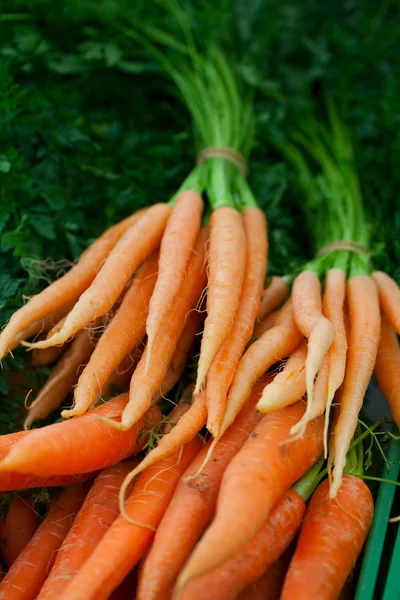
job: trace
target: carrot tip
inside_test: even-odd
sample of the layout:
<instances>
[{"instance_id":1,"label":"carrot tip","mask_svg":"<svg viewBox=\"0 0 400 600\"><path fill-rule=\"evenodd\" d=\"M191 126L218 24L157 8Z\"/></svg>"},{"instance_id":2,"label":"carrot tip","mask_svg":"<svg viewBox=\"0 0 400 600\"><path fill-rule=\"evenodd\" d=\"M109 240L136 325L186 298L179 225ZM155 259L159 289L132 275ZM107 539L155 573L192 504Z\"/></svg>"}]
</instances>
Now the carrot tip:
<instances>
[{"instance_id":1,"label":"carrot tip","mask_svg":"<svg viewBox=\"0 0 400 600\"><path fill-rule=\"evenodd\" d=\"M119 421L115 421L114 419L107 417L96 415L96 419L101 421L105 423L113 428L118 430L121 431L128 431L130 428L129 424L128 426Z\"/></svg>"}]
</instances>

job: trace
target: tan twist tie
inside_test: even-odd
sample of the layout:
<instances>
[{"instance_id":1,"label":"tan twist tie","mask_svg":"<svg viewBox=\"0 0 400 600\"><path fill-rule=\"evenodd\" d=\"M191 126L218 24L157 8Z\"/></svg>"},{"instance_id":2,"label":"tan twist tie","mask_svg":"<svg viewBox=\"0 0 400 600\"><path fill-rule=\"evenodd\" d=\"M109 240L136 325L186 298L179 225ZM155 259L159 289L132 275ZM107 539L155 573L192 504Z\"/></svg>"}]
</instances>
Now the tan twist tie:
<instances>
[{"instance_id":1,"label":"tan twist tie","mask_svg":"<svg viewBox=\"0 0 400 600\"><path fill-rule=\"evenodd\" d=\"M341 251L347 251L357 253L361 253L367 255L371 254L370 253L369 249L361 243L351 240L342 240L340 241L333 242L324 246L316 253L316 257L319 257L330 252Z\"/></svg>"},{"instance_id":2,"label":"tan twist tie","mask_svg":"<svg viewBox=\"0 0 400 600\"><path fill-rule=\"evenodd\" d=\"M226 147L210 147L202 150L198 155L196 160L196 164L198 166L211 159L215 159L216 158L225 160L229 162L233 165L242 173L245 178L248 174L248 168L245 160L242 154L238 151L232 148Z\"/></svg>"}]
</instances>

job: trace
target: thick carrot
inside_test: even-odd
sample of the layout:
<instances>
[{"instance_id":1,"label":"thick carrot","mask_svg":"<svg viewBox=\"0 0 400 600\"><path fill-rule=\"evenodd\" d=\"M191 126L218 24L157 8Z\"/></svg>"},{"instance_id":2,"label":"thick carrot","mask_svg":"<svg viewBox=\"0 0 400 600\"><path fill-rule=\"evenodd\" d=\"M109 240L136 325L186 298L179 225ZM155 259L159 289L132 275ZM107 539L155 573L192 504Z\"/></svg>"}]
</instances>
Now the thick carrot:
<instances>
[{"instance_id":1,"label":"thick carrot","mask_svg":"<svg viewBox=\"0 0 400 600\"><path fill-rule=\"evenodd\" d=\"M138 600L160 600L168 595L184 563L204 530L210 522L214 514L220 482L225 468L244 443L251 432L263 416L254 409L265 381L265 379L255 385L250 399L233 424L224 435L216 446L213 455L213 461L206 465L199 476L195 476L207 455L210 443L203 448L186 471L179 484L158 529L151 549L145 560L140 573L138 591Z\"/></svg>"},{"instance_id":2,"label":"thick carrot","mask_svg":"<svg viewBox=\"0 0 400 600\"><path fill-rule=\"evenodd\" d=\"M385 315L381 313L381 327L380 338L374 372L378 384L390 406L393 418L398 427L400 428L400 344L396 332Z\"/></svg>"},{"instance_id":3,"label":"thick carrot","mask_svg":"<svg viewBox=\"0 0 400 600\"><path fill-rule=\"evenodd\" d=\"M92 553L102 538L119 514L119 489L123 480L134 465L135 460L120 463L102 471L95 480L70 530L62 543L53 567L38 596L38 600L52 600L58 597Z\"/></svg>"},{"instance_id":4,"label":"thick carrot","mask_svg":"<svg viewBox=\"0 0 400 600\"><path fill-rule=\"evenodd\" d=\"M332 324L322 313L321 286L318 276L313 271L304 271L295 278L292 289L293 309L295 321L301 332L308 340L308 350L305 368L306 368L307 410L307 418L310 413L312 408L314 382L315 378L330 347L335 337L335 330Z\"/></svg>"},{"instance_id":5,"label":"thick carrot","mask_svg":"<svg viewBox=\"0 0 400 600\"><path fill-rule=\"evenodd\" d=\"M87 484L78 484L67 488L52 502L49 512L27 545L17 558L0 584L0 599L9 600L35 600L53 564L58 550L83 502L88 489Z\"/></svg>"},{"instance_id":6,"label":"thick carrot","mask_svg":"<svg viewBox=\"0 0 400 600\"><path fill-rule=\"evenodd\" d=\"M380 271L374 271L373 277L377 285L380 303L383 310L392 326L399 335L400 333L400 289L396 282L389 276L385 273Z\"/></svg>"},{"instance_id":7,"label":"thick carrot","mask_svg":"<svg viewBox=\"0 0 400 600\"><path fill-rule=\"evenodd\" d=\"M202 212L204 206L201 196L196 192L188 190L181 193L176 200L172 209L161 243L160 252L159 271L153 295L150 300L148 315L146 323L146 331L148 340L147 367L149 367L153 343L162 323L168 312L185 276L187 264L189 260L200 229Z\"/></svg>"},{"instance_id":8,"label":"thick carrot","mask_svg":"<svg viewBox=\"0 0 400 600\"><path fill-rule=\"evenodd\" d=\"M293 489L289 489L273 508L268 518L250 541L244 544L233 557L209 572L190 580L178 596L179 600L207 600L213 598L220 600L236 600L239 594L258 579L285 551L293 539L301 525L306 509L305 503L301 496ZM147 600L147 596L139 597L139 600Z\"/></svg>"},{"instance_id":9,"label":"thick carrot","mask_svg":"<svg viewBox=\"0 0 400 600\"><path fill-rule=\"evenodd\" d=\"M149 302L156 282L158 266L158 251L155 251L143 264L125 295L117 312L103 333L88 363L80 376L74 395L74 405L71 409L63 411L62 416L66 418L83 414L96 399L96 395L126 355L133 351L145 334L145 325Z\"/></svg>"},{"instance_id":10,"label":"thick carrot","mask_svg":"<svg viewBox=\"0 0 400 600\"><path fill-rule=\"evenodd\" d=\"M306 391L305 370L305 363L307 355L307 344L303 340L290 356L283 368L275 377L273 381L267 385L265 387L257 407L261 412L265 413L273 411L295 403L303 397Z\"/></svg>"},{"instance_id":11,"label":"thick carrot","mask_svg":"<svg viewBox=\"0 0 400 600\"><path fill-rule=\"evenodd\" d=\"M207 395L208 415L207 428L214 437L218 437L220 427L225 409L227 394L233 380L237 366L252 335L256 318L259 311L260 303L267 263L267 253L268 249L266 220L262 211L257 208L247 208L243 213L243 222L247 244L247 254L243 285L236 317L229 334L222 343L211 365L207 378Z\"/></svg>"},{"instance_id":12,"label":"thick carrot","mask_svg":"<svg viewBox=\"0 0 400 600\"><path fill-rule=\"evenodd\" d=\"M234 322L239 304L246 262L246 238L241 215L236 209L229 207L223 207L213 211L210 222L210 243L208 257L208 275L207 312L198 366L195 394L199 392L204 386L209 369L222 343L229 333Z\"/></svg>"},{"instance_id":13,"label":"thick carrot","mask_svg":"<svg viewBox=\"0 0 400 600\"><path fill-rule=\"evenodd\" d=\"M12 565L21 552L29 542L38 527L39 523L38 515L30 503L19 496L15 496L12 501L8 509L6 516L0 526L1 555L8 567Z\"/></svg>"},{"instance_id":14,"label":"thick carrot","mask_svg":"<svg viewBox=\"0 0 400 600\"><path fill-rule=\"evenodd\" d=\"M61 309L70 302L75 302L79 297L91 284L107 256L121 237L138 219L144 212L139 211L106 231L82 254L79 261L69 272L46 288L40 293L32 297L30 301L14 314L0 336L0 358L4 357L13 345L20 334L34 323ZM53 324L57 322L58 318Z\"/></svg>"},{"instance_id":15,"label":"thick carrot","mask_svg":"<svg viewBox=\"0 0 400 600\"><path fill-rule=\"evenodd\" d=\"M283 278L278 276L272 277L269 286L265 290L262 298L258 317L258 321L262 321L281 305L287 297L289 293L289 286Z\"/></svg>"},{"instance_id":16,"label":"thick carrot","mask_svg":"<svg viewBox=\"0 0 400 600\"><path fill-rule=\"evenodd\" d=\"M280 597L284 581L290 560L291 553L287 551L277 559L257 581L245 590L238 596L238 600L280 600Z\"/></svg>"},{"instance_id":17,"label":"thick carrot","mask_svg":"<svg viewBox=\"0 0 400 600\"><path fill-rule=\"evenodd\" d=\"M358 416L375 364L380 334L380 310L376 284L371 277L364 275L357 275L350 278L347 285L347 300L350 319L350 329L347 364L340 405L340 412L334 432L334 464L333 477L331 489L331 498L335 497L341 484L343 470L345 466L347 453L358 422Z\"/></svg>"},{"instance_id":18,"label":"thick carrot","mask_svg":"<svg viewBox=\"0 0 400 600\"><path fill-rule=\"evenodd\" d=\"M180 477L199 451L203 443L196 437L179 452L148 469L137 481L125 505L125 510L130 520L121 515L117 518L78 573L57 600L106 600L140 559L150 545L154 537L154 533L169 503Z\"/></svg>"},{"instance_id":19,"label":"thick carrot","mask_svg":"<svg viewBox=\"0 0 400 600\"><path fill-rule=\"evenodd\" d=\"M49 378L35 399L29 407L27 416L25 420L24 426L27 430L35 421L46 418L50 413L60 406L71 391L78 380L80 374L87 363L95 347L95 342L92 328L87 328L78 333L68 349L57 364Z\"/></svg>"},{"instance_id":20,"label":"thick carrot","mask_svg":"<svg viewBox=\"0 0 400 600\"><path fill-rule=\"evenodd\" d=\"M145 439L138 440L138 435L145 424L145 419L140 421L130 431L122 432L99 420L100 415L112 418L119 418L127 401L127 394L124 394L87 413L81 417L43 427L33 431L12 447L10 451L0 464L1 471L40 475L40 477L90 472L110 466L128 457L139 453ZM159 407L152 407L147 416L152 422L160 417Z\"/></svg>"},{"instance_id":21,"label":"thick carrot","mask_svg":"<svg viewBox=\"0 0 400 600\"><path fill-rule=\"evenodd\" d=\"M344 475L342 485L335 500L329 499L329 481L325 480L314 493L311 499L300 534L296 549L286 577L281 598L285 600L318 598L318 600L336 600L361 551L371 525L373 514L373 502L371 493L365 483L354 475Z\"/></svg>"},{"instance_id":22,"label":"thick carrot","mask_svg":"<svg viewBox=\"0 0 400 600\"><path fill-rule=\"evenodd\" d=\"M290 299L280 312L275 326L266 332L248 348L240 361L228 396L226 409L220 431L221 435L231 425L244 404L247 400L256 381L276 362L287 357L298 345L301 340L301 335L294 320L291 302Z\"/></svg>"},{"instance_id":23,"label":"thick carrot","mask_svg":"<svg viewBox=\"0 0 400 600\"><path fill-rule=\"evenodd\" d=\"M176 349L178 341L185 327L185 319L190 311L195 309L206 283L205 256L205 248L208 232L204 227L200 232L193 251L191 262L188 266L186 277L182 283L182 287L178 295L176 296L153 344L152 352L151 369L146 373L148 347L147 346L130 382L129 402L123 412L121 423L117 425L122 429L129 429L148 409L153 399L159 391L165 378Z\"/></svg>"},{"instance_id":24,"label":"thick carrot","mask_svg":"<svg viewBox=\"0 0 400 600\"><path fill-rule=\"evenodd\" d=\"M279 313L279 309L269 314L264 320L257 323L256 324L254 331L254 336L257 338L261 337L261 335L274 326L275 326L276 322Z\"/></svg>"},{"instance_id":25,"label":"thick carrot","mask_svg":"<svg viewBox=\"0 0 400 600\"><path fill-rule=\"evenodd\" d=\"M140 265L159 245L171 210L169 205L160 203L152 206L126 231L113 248L90 286L81 296L67 317L61 330L48 339L37 343L34 347L43 348L65 342L68 338L91 322L109 312L120 295L129 279Z\"/></svg>"},{"instance_id":26,"label":"thick carrot","mask_svg":"<svg viewBox=\"0 0 400 600\"><path fill-rule=\"evenodd\" d=\"M178 580L178 587L182 587L188 581L216 568L239 552L244 545L252 539L270 514L272 508L286 490L314 464L321 454L323 447L323 419L319 418L309 423L303 437L291 443L285 443L288 439L291 426L299 420L305 411L305 406L302 401L281 410L265 415L262 420L242 448L230 463L223 476L214 520L196 547Z\"/></svg>"}]
</instances>

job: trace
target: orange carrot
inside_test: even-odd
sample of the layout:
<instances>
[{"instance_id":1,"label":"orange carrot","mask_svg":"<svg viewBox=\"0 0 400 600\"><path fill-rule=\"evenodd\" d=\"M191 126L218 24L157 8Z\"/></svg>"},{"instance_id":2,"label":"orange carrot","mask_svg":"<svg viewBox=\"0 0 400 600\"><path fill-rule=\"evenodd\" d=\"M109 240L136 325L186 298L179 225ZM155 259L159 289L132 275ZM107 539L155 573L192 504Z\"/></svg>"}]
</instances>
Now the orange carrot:
<instances>
[{"instance_id":1,"label":"orange carrot","mask_svg":"<svg viewBox=\"0 0 400 600\"><path fill-rule=\"evenodd\" d=\"M66 418L83 414L91 405L95 401L96 395L126 355L134 349L143 337L145 333L145 325L149 302L155 286L158 267L158 251L154 251L142 266L125 295L117 312L103 333L88 363L80 376L74 395L74 405L71 409L63 411L62 416Z\"/></svg>"},{"instance_id":2,"label":"orange carrot","mask_svg":"<svg viewBox=\"0 0 400 600\"><path fill-rule=\"evenodd\" d=\"M323 419L319 418L309 423L303 437L291 443L286 443L291 426L299 420L306 408L302 401L281 410L265 415L262 420L242 448L230 463L223 476L214 520L196 547L178 580L178 588L182 587L190 580L216 568L239 552L244 545L252 539L270 514L272 508L286 490L314 464L321 454L323 447Z\"/></svg>"},{"instance_id":3,"label":"orange carrot","mask_svg":"<svg viewBox=\"0 0 400 600\"><path fill-rule=\"evenodd\" d=\"M35 600L52 566L58 550L83 502L88 489L87 484L78 484L67 488L52 502L49 512L27 545L17 558L0 584L0 598L6 600Z\"/></svg>"},{"instance_id":4,"label":"orange carrot","mask_svg":"<svg viewBox=\"0 0 400 600\"><path fill-rule=\"evenodd\" d=\"M287 548L299 529L306 510L305 502L295 490L289 489L273 508L267 519L252 539L243 545L233 557L211 571L189 581L178 596L179 600L207 600L211 598L218 598L218 600L236 600L239 594L249 585L255 582L282 554ZM139 596L138 600L151 600L151 596Z\"/></svg>"},{"instance_id":5,"label":"orange carrot","mask_svg":"<svg viewBox=\"0 0 400 600\"><path fill-rule=\"evenodd\" d=\"M34 344L33 347L43 348L65 342L68 338L91 322L110 311L120 295L129 279L140 265L159 245L171 210L169 205L159 203L150 207L122 236L111 251L89 288L81 295L78 301L67 317L61 330L48 339Z\"/></svg>"},{"instance_id":6,"label":"orange carrot","mask_svg":"<svg viewBox=\"0 0 400 600\"><path fill-rule=\"evenodd\" d=\"M41 366L47 366L55 363L68 348L70 344L66 343L59 346L54 346L49 348L43 349L33 349L31 356L31 362L32 366L36 367Z\"/></svg>"},{"instance_id":7,"label":"orange carrot","mask_svg":"<svg viewBox=\"0 0 400 600\"><path fill-rule=\"evenodd\" d=\"M392 326L399 335L400 333L400 289L396 282L389 276L385 273L380 271L374 271L373 277L377 285L380 303L383 310Z\"/></svg>"},{"instance_id":8,"label":"orange carrot","mask_svg":"<svg viewBox=\"0 0 400 600\"><path fill-rule=\"evenodd\" d=\"M181 193L176 200L173 207L161 242L159 268L159 272L153 295L150 300L148 315L146 323L146 331L148 339L147 368L149 367L152 347L161 325L168 312L185 276L187 264L189 260L200 229L202 212L204 206L201 196L196 192L188 190Z\"/></svg>"},{"instance_id":9,"label":"orange carrot","mask_svg":"<svg viewBox=\"0 0 400 600\"><path fill-rule=\"evenodd\" d=\"M273 276L269 285L265 290L262 298L258 317L258 321L262 321L281 305L287 297L289 293L289 286L283 278L278 276Z\"/></svg>"},{"instance_id":10,"label":"orange carrot","mask_svg":"<svg viewBox=\"0 0 400 600\"><path fill-rule=\"evenodd\" d=\"M213 461L209 462L198 477L194 477L206 457L210 443L203 448L188 468L179 483L177 488L157 531L152 547L144 562L139 577L138 600L159 600L168 594L172 588L180 570L200 536L213 517L217 500L218 491L224 470L244 443L251 432L263 416L254 409L264 383L265 379L256 384L251 398L238 416L235 422L224 435L214 450Z\"/></svg>"},{"instance_id":11,"label":"orange carrot","mask_svg":"<svg viewBox=\"0 0 400 600\"><path fill-rule=\"evenodd\" d=\"M233 380L237 366L252 335L256 318L259 311L260 303L267 263L267 228L264 214L259 208L247 208L243 213L243 222L247 243L247 254L243 285L236 317L230 332L221 345L211 365L207 379L207 395L208 415L207 428L214 437L218 436L226 404L226 397Z\"/></svg>"},{"instance_id":12,"label":"orange carrot","mask_svg":"<svg viewBox=\"0 0 400 600\"><path fill-rule=\"evenodd\" d=\"M318 600L336 600L361 551L371 525L373 514L373 502L371 493L365 483L354 475L345 475L336 500L329 499L329 481L325 480L317 489L312 496L300 534L296 549L286 577L281 598L285 600L318 598Z\"/></svg>"},{"instance_id":13,"label":"orange carrot","mask_svg":"<svg viewBox=\"0 0 400 600\"><path fill-rule=\"evenodd\" d=\"M15 342L17 337L35 322L60 309L70 302L75 302L79 297L91 284L107 256L121 237L138 219L144 212L139 211L123 221L113 226L104 233L82 254L79 261L71 270L40 293L32 297L26 305L13 314L8 324L0 336L0 359L5 356ZM57 322L58 318L53 324Z\"/></svg>"},{"instance_id":14,"label":"orange carrot","mask_svg":"<svg viewBox=\"0 0 400 600\"><path fill-rule=\"evenodd\" d=\"M234 322L239 303L246 262L246 239L241 215L236 209L229 207L223 207L213 211L210 222L210 245L208 259L208 272L207 315L201 346L195 391L196 395L203 388L210 367L222 343L229 333Z\"/></svg>"},{"instance_id":15,"label":"orange carrot","mask_svg":"<svg viewBox=\"0 0 400 600\"><path fill-rule=\"evenodd\" d=\"M290 559L291 553L285 552L282 556L278 558L256 582L250 586L238 596L238 600L279 600Z\"/></svg>"},{"instance_id":16,"label":"orange carrot","mask_svg":"<svg viewBox=\"0 0 400 600\"><path fill-rule=\"evenodd\" d=\"M29 502L18 496L15 496L12 501L8 509L7 514L0 526L1 551L1 555L8 567L12 565L21 552L26 546L32 537L39 525L39 519L37 513Z\"/></svg>"},{"instance_id":17,"label":"orange carrot","mask_svg":"<svg viewBox=\"0 0 400 600\"><path fill-rule=\"evenodd\" d=\"M293 309L295 320L301 332L308 340L308 350L305 368L306 368L307 410L307 419L312 409L313 391L315 378L330 347L335 337L335 331L332 324L322 313L321 288L318 276L313 271L303 271L294 281L292 289Z\"/></svg>"},{"instance_id":18,"label":"orange carrot","mask_svg":"<svg viewBox=\"0 0 400 600\"><path fill-rule=\"evenodd\" d=\"M375 364L380 334L380 313L378 296L375 282L371 277L364 275L357 275L350 278L347 285L347 298L350 320L350 331L347 364L340 405L340 412L335 429L334 442L334 454L333 459L335 464L331 489L331 498L335 497L341 484L343 470L346 462L346 455L358 423L358 416Z\"/></svg>"},{"instance_id":19,"label":"orange carrot","mask_svg":"<svg viewBox=\"0 0 400 600\"><path fill-rule=\"evenodd\" d=\"M145 439L138 440L138 435L145 423L145 419L138 422L130 431L122 432L99 420L100 415L112 418L119 418L127 401L127 393L110 401L80 417L46 426L35 430L15 444L0 464L1 471L40 475L41 477L48 476L90 472L110 466L128 457L139 453ZM152 407L147 417L153 421L161 416L158 407Z\"/></svg>"},{"instance_id":20,"label":"orange carrot","mask_svg":"<svg viewBox=\"0 0 400 600\"><path fill-rule=\"evenodd\" d=\"M119 514L119 489L123 480L134 465L135 461L126 461L113 466L101 472L94 482L83 504L59 550L53 567L39 594L38 600L52 600L60 594L76 574L97 546L103 536L108 530Z\"/></svg>"},{"instance_id":21,"label":"orange carrot","mask_svg":"<svg viewBox=\"0 0 400 600\"><path fill-rule=\"evenodd\" d=\"M290 356L283 368L275 377L274 380L265 387L257 407L261 412L265 413L273 411L295 403L303 397L306 391L305 372L305 364L307 353L307 344L303 340Z\"/></svg>"},{"instance_id":22,"label":"orange carrot","mask_svg":"<svg viewBox=\"0 0 400 600\"><path fill-rule=\"evenodd\" d=\"M137 481L125 505L128 521L122 514L117 518L78 573L57 600L106 600L113 591L137 563L150 545L154 537L154 533L169 503L181 475L199 451L202 444L198 437L184 447L182 452L177 453L148 469Z\"/></svg>"},{"instance_id":23,"label":"orange carrot","mask_svg":"<svg viewBox=\"0 0 400 600\"><path fill-rule=\"evenodd\" d=\"M87 363L95 347L95 341L93 337L93 329L87 328L77 334L70 347L57 364L49 378L35 399L29 407L27 416L24 425L27 430L35 421L46 418L50 413L60 406L71 391L78 380L80 374Z\"/></svg>"},{"instance_id":24,"label":"orange carrot","mask_svg":"<svg viewBox=\"0 0 400 600\"><path fill-rule=\"evenodd\" d=\"M257 323L254 330L254 334L256 338L259 338L265 332L275 326L279 311L275 311L271 313L264 319L264 320Z\"/></svg>"},{"instance_id":25,"label":"orange carrot","mask_svg":"<svg viewBox=\"0 0 400 600\"><path fill-rule=\"evenodd\" d=\"M129 387L129 383L136 367L140 359L142 352L141 353L137 347L136 352L128 354L111 374L107 381L100 389L97 395L97 399L102 398L105 396L111 396L115 395L114 391L116 390L120 393L125 392Z\"/></svg>"},{"instance_id":26,"label":"orange carrot","mask_svg":"<svg viewBox=\"0 0 400 600\"><path fill-rule=\"evenodd\" d=\"M377 382L381 390L388 402L392 413L393 419L400 429L400 347L397 335L386 316L382 313L381 318L381 329L380 338L374 372Z\"/></svg>"}]
</instances>

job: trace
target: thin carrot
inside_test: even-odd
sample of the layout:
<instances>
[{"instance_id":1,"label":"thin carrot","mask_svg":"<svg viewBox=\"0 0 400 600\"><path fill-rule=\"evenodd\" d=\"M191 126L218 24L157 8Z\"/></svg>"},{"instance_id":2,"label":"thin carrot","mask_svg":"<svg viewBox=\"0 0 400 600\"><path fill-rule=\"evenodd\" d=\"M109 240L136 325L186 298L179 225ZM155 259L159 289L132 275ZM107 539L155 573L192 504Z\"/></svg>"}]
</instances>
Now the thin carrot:
<instances>
[{"instance_id":1,"label":"thin carrot","mask_svg":"<svg viewBox=\"0 0 400 600\"><path fill-rule=\"evenodd\" d=\"M280 597L284 581L290 560L290 553L286 552L282 556L277 559L255 583L250 586L238 596L238 600L280 600Z\"/></svg>"},{"instance_id":2,"label":"thin carrot","mask_svg":"<svg viewBox=\"0 0 400 600\"><path fill-rule=\"evenodd\" d=\"M150 299L153 292L157 276L159 254L156 250L143 264L125 295L118 310L100 338L96 347L88 363L80 376L74 394L74 406L70 409L62 411L62 416L66 418L82 415L93 403L102 385L106 383L111 374L118 366L125 356L133 350L144 336L147 311Z\"/></svg>"},{"instance_id":3,"label":"thin carrot","mask_svg":"<svg viewBox=\"0 0 400 600\"><path fill-rule=\"evenodd\" d=\"M239 303L244 275L246 259L246 239L241 215L236 209L229 207L223 207L213 211L210 222L210 243L208 257L208 271L207 316L201 346L195 390L196 395L204 386L209 369L222 343L229 333L234 322Z\"/></svg>"},{"instance_id":4,"label":"thin carrot","mask_svg":"<svg viewBox=\"0 0 400 600\"><path fill-rule=\"evenodd\" d=\"M218 491L224 470L244 443L251 432L263 416L254 409L265 381L265 377L254 388L250 399L233 424L220 440L215 449L212 462L208 463L200 475L193 478L206 457L210 443L203 448L188 468L179 483L177 488L157 531L152 547L143 564L139 577L138 600L159 600L167 596L172 588L181 568L204 530L212 519L216 506Z\"/></svg>"},{"instance_id":5,"label":"thin carrot","mask_svg":"<svg viewBox=\"0 0 400 600\"><path fill-rule=\"evenodd\" d=\"M400 427L400 344L396 332L385 315L381 313L381 327L380 338L374 372L377 382L391 409L393 418L398 427Z\"/></svg>"},{"instance_id":6,"label":"thin carrot","mask_svg":"<svg viewBox=\"0 0 400 600\"><path fill-rule=\"evenodd\" d=\"M127 402L128 396L124 394L79 417L66 421L49 425L33 431L12 447L7 455L0 464L0 471L16 471L20 473L48 476L90 472L110 466L128 457L139 453L145 439L138 440L138 435L144 424L144 419L139 422L127 432L122 432L99 420L100 415L110 418L118 418ZM159 409L155 406L149 411L148 418L153 421L161 416Z\"/></svg>"},{"instance_id":7,"label":"thin carrot","mask_svg":"<svg viewBox=\"0 0 400 600\"><path fill-rule=\"evenodd\" d=\"M6 515L0 526L1 555L8 567L12 565L21 552L29 542L38 527L39 523L38 515L32 505L23 498L16 495L13 499L9 507Z\"/></svg>"},{"instance_id":8,"label":"thin carrot","mask_svg":"<svg viewBox=\"0 0 400 600\"><path fill-rule=\"evenodd\" d=\"M52 502L49 512L27 545L17 558L0 584L0 598L6 600L35 600L52 566L58 550L83 502L88 489L87 484L78 484L67 488Z\"/></svg>"},{"instance_id":9,"label":"thin carrot","mask_svg":"<svg viewBox=\"0 0 400 600\"><path fill-rule=\"evenodd\" d=\"M266 220L264 214L260 209L252 207L243 211L243 224L246 236L247 248L247 255L242 289L236 317L229 334L222 343L208 371L206 392L207 396L208 414L207 428L214 437L218 437L220 427L225 410L227 394L232 383L237 366L252 335L256 318L259 311L260 303L267 263L267 253L268 249Z\"/></svg>"},{"instance_id":10,"label":"thin carrot","mask_svg":"<svg viewBox=\"0 0 400 600\"><path fill-rule=\"evenodd\" d=\"M287 443L291 426L301 417L305 410L304 402L299 402L293 405L266 415L228 466L223 477L218 499L216 517L196 547L178 580L178 588L182 587L190 580L216 568L239 552L244 545L251 540L260 528L283 493L317 461L323 449L323 419L319 418L309 423L304 436L292 443Z\"/></svg>"},{"instance_id":11,"label":"thin carrot","mask_svg":"<svg viewBox=\"0 0 400 600\"><path fill-rule=\"evenodd\" d=\"M318 277L313 271L304 271L295 278L292 289L293 309L295 320L301 332L308 340L308 352L306 362L307 415L307 418L310 413L312 408L314 381L316 376L329 349L335 337L335 330L332 324L322 313L321 288L320 282Z\"/></svg>"},{"instance_id":12,"label":"thin carrot","mask_svg":"<svg viewBox=\"0 0 400 600\"><path fill-rule=\"evenodd\" d=\"M79 297L91 284L107 256L121 237L139 218L143 214L143 210L138 212L110 228L97 239L81 256L79 261L71 270L40 293L32 297L26 305L13 314L8 324L0 336L0 358L4 357L13 345L20 334L34 323L65 306L70 302L75 302Z\"/></svg>"},{"instance_id":13,"label":"thin carrot","mask_svg":"<svg viewBox=\"0 0 400 600\"><path fill-rule=\"evenodd\" d=\"M258 321L262 321L281 305L287 297L289 293L289 286L283 278L278 276L273 276L269 285L265 290L262 298L258 317Z\"/></svg>"},{"instance_id":14,"label":"thin carrot","mask_svg":"<svg viewBox=\"0 0 400 600\"><path fill-rule=\"evenodd\" d=\"M177 596L181 600L207 600L213 598L220 600L236 600L239 594L249 585L255 582L285 551L293 539L301 525L306 509L305 503L301 496L293 489L289 489L273 508L268 518L250 541L244 544L232 558L210 571L189 581ZM147 600L147 596L139 597L139 600Z\"/></svg>"},{"instance_id":15,"label":"thin carrot","mask_svg":"<svg viewBox=\"0 0 400 600\"><path fill-rule=\"evenodd\" d=\"M305 412L301 419L291 429L291 435L301 437L303 434L308 423L325 412L327 404L329 372L329 360L328 356L325 356L315 382L314 389L314 396L311 410Z\"/></svg>"},{"instance_id":16,"label":"thin carrot","mask_svg":"<svg viewBox=\"0 0 400 600\"><path fill-rule=\"evenodd\" d=\"M98 475L86 497L83 504L59 550L53 567L38 596L38 600L54 600L62 592L97 546L103 536L108 530L119 514L119 488L124 478L134 465L134 461L126 461L105 469Z\"/></svg>"},{"instance_id":17,"label":"thin carrot","mask_svg":"<svg viewBox=\"0 0 400 600\"><path fill-rule=\"evenodd\" d=\"M40 367L47 366L54 364L68 348L69 344L67 343L62 345L44 349L33 349L31 356L31 362L32 366L36 367Z\"/></svg>"},{"instance_id":18,"label":"thin carrot","mask_svg":"<svg viewBox=\"0 0 400 600\"><path fill-rule=\"evenodd\" d=\"M262 334L266 331L272 328L276 323L279 312L278 310L271 313L263 320L257 323L256 324L254 331L254 336L257 338L261 337Z\"/></svg>"},{"instance_id":19,"label":"thin carrot","mask_svg":"<svg viewBox=\"0 0 400 600\"><path fill-rule=\"evenodd\" d=\"M307 355L307 344L303 340L290 356L280 372L275 377L264 389L257 407L261 412L265 413L273 411L295 403L303 397L306 391L305 370L305 363Z\"/></svg>"},{"instance_id":20,"label":"thin carrot","mask_svg":"<svg viewBox=\"0 0 400 600\"><path fill-rule=\"evenodd\" d=\"M189 260L200 229L202 212L204 206L201 196L196 192L188 190L181 193L176 200L172 209L161 243L160 251L159 272L153 294L150 300L148 315L146 323L146 330L148 341L147 370L150 364L151 353L154 342L161 325L168 312L185 276L187 264Z\"/></svg>"},{"instance_id":21,"label":"thin carrot","mask_svg":"<svg viewBox=\"0 0 400 600\"><path fill-rule=\"evenodd\" d=\"M62 343L89 323L106 314L115 304L129 279L144 260L159 246L171 209L168 204L159 203L152 206L125 232L113 248L90 286L81 296L67 317L61 330L50 338L32 345L34 347L42 348Z\"/></svg>"},{"instance_id":22,"label":"thin carrot","mask_svg":"<svg viewBox=\"0 0 400 600\"><path fill-rule=\"evenodd\" d=\"M78 573L57 600L106 600L113 591L137 563L150 545L154 537L154 533L167 507L182 474L203 445L199 438L195 438L179 452L148 469L137 481L125 505L128 521L122 514L117 518Z\"/></svg>"},{"instance_id":23,"label":"thin carrot","mask_svg":"<svg viewBox=\"0 0 400 600\"><path fill-rule=\"evenodd\" d=\"M373 277L377 285L380 303L383 311L387 317L392 326L399 335L400 333L400 289L396 282L389 276L385 273L380 271L374 271Z\"/></svg>"},{"instance_id":24,"label":"thin carrot","mask_svg":"<svg viewBox=\"0 0 400 600\"><path fill-rule=\"evenodd\" d=\"M28 429L35 421L46 418L50 413L60 406L71 391L78 380L80 374L87 363L95 347L95 341L93 338L93 331L90 327L78 333L68 349L57 364L49 378L35 399L29 407L27 416L23 428Z\"/></svg>"},{"instance_id":25,"label":"thin carrot","mask_svg":"<svg viewBox=\"0 0 400 600\"><path fill-rule=\"evenodd\" d=\"M285 600L318 598L318 600L336 600L361 551L371 525L373 514L373 502L370 490L363 481L356 476L345 474L336 500L329 499L329 481L325 480L314 493L311 499L300 534L296 549L286 577L281 598Z\"/></svg>"},{"instance_id":26,"label":"thin carrot","mask_svg":"<svg viewBox=\"0 0 400 600\"><path fill-rule=\"evenodd\" d=\"M136 352L128 354L111 374L107 381L100 389L95 399L100 399L106 396L111 396L115 395L115 389L120 393L125 392L129 387L129 383L136 367L140 359L142 352L139 352L137 347Z\"/></svg>"},{"instance_id":27,"label":"thin carrot","mask_svg":"<svg viewBox=\"0 0 400 600\"><path fill-rule=\"evenodd\" d=\"M364 275L357 275L350 278L347 285L347 298L350 320L350 331L347 364L340 405L340 412L335 429L334 442L334 466L331 490L331 498L335 497L341 484L343 470L346 462L346 455L357 426L358 415L375 365L380 334L380 310L376 284L371 277Z\"/></svg>"}]
</instances>

